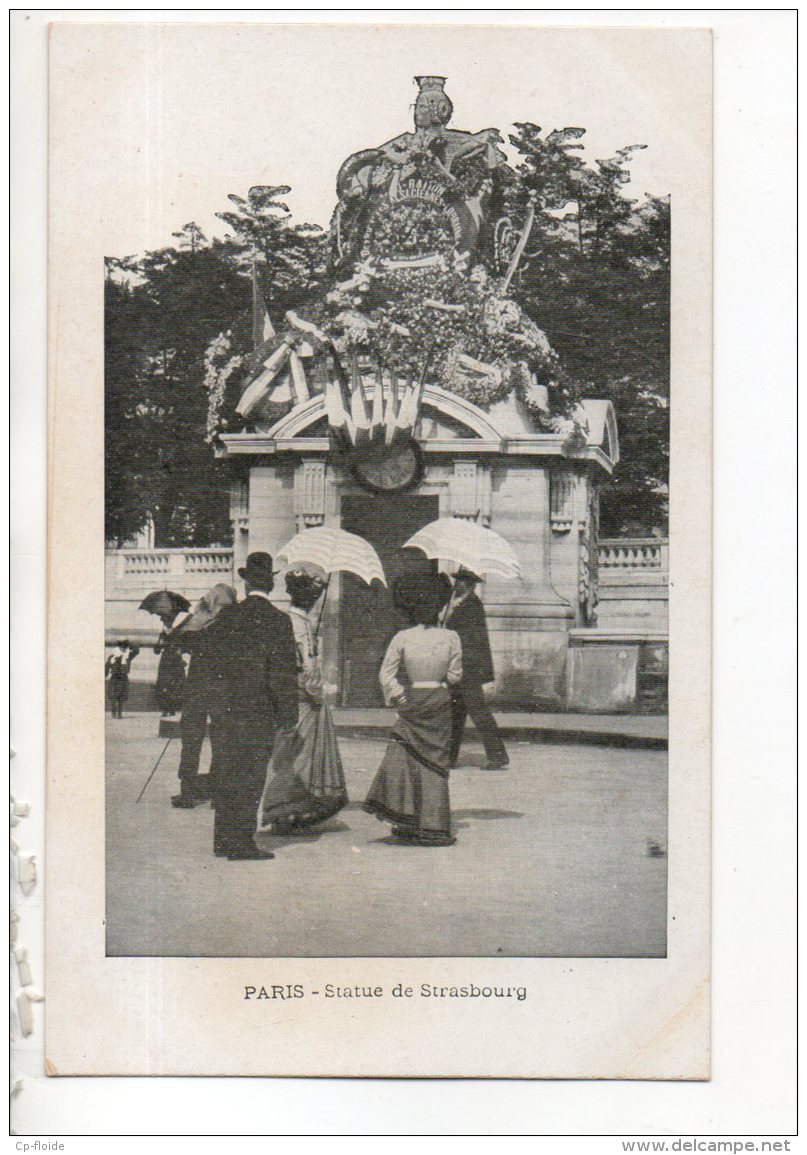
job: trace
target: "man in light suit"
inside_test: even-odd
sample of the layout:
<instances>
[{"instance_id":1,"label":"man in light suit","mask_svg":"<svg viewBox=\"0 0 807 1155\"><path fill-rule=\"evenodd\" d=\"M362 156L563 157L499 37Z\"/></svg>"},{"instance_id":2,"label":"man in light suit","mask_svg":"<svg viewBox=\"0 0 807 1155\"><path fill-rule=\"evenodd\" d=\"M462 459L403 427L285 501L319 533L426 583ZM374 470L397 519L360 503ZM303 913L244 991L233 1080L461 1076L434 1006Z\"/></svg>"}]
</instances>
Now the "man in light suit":
<instances>
[{"instance_id":1,"label":"man in light suit","mask_svg":"<svg viewBox=\"0 0 807 1155\"><path fill-rule=\"evenodd\" d=\"M486 770L504 770L509 766L509 760L494 717L484 698L483 686L494 680L495 676L483 604L474 590L481 579L474 573L462 567L454 575L454 590L445 612L443 624L458 634L461 640L463 675L461 682L452 691L452 731L451 764L456 767L467 715L470 716L481 736L487 757Z\"/></svg>"},{"instance_id":2,"label":"man in light suit","mask_svg":"<svg viewBox=\"0 0 807 1155\"><path fill-rule=\"evenodd\" d=\"M245 567L238 570L246 585L246 599L235 605L224 608L206 632L205 654L210 699L211 735L216 768L212 790L215 813L214 854L231 860L270 859L275 855L257 848L252 838L257 826L257 808L263 788L276 732L293 728L298 719L297 662L291 619L272 604L268 598L274 583L272 557L265 552L250 553Z\"/></svg>"}]
</instances>

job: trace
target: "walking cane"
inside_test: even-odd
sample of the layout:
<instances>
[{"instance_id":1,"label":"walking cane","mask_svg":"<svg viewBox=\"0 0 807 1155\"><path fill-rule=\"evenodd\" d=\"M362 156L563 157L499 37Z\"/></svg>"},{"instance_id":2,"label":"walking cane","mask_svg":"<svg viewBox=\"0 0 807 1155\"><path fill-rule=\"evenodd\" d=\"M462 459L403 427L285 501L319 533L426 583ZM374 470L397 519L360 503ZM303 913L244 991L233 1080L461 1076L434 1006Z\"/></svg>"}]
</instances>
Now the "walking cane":
<instances>
[{"instance_id":1,"label":"walking cane","mask_svg":"<svg viewBox=\"0 0 807 1155\"><path fill-rule=\"evenodd\" d=\"M163 757L173 739L169 737L150 774L139 794L136 800L136 805L141 800L146 789L153 777L162 760Z\"/></svg>"}]
</instances>

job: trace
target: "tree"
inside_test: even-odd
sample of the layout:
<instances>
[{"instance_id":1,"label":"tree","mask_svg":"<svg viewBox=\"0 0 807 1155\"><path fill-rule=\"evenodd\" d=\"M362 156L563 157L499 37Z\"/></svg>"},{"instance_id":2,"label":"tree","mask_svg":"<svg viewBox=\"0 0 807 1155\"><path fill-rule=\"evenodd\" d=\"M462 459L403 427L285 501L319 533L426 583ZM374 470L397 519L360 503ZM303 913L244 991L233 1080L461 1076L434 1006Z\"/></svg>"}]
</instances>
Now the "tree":
<instances>
[{"instance_id":1,"label":"tree","mask_svg":"<svg viewBox=\"0 0 807 1155\"><path fill-rule=\"evenodd\" d=\"M150 429L140 409L144 387L145 303L141 288L113 278L109 265L105 283L105 531L106 539L121 543L143 528L149 511L135 468L135 462L148 460Z\"/></svg>"},{"instance_id":2,"label":"tree","mask_svg":"<svg viewBox=\"0 0 807 1155\"><path fill-rule=\"evenodd\" d=\"M635 145L619 150L615 157L588 166L579 155L583 129L565 129L543 136L537 125L519 123L511 141L519 152L518 181L512 193L514 212L518 212L531 192L540 195L546 211L539 213L520 273L517 292L526 311L545 331L582 396L607 397L615 403L623 458L610 483L602 489L601 533L661 531L666 526L669 420L670 200L650 197L641 204L624 194Z\"/></svg>"},{"instance_id":3,"label":"tree","mask_svg":"<svg viewBox=\"0 0 807 1155\"><path fill-rule=\"evenodd\" d=\"M205 439L208 398L204 383L204 354L211 340L224 329L242 326L247 340L251 284L239 267L238 254L229 241L208 243L198 231L191 243L150 252L137 265L137 283L126 285L107 279L106 347L107 443L107 536L122 541L140 529L150 514L155 524L155 542L160 546L205 545L229 540L227 480Z\"/></svg>"},{"instance_id":4,"label":"tree","mask_svg":"<svg viewBox=\"0 0 807 1155\"><path fill-rule=\"evenodd\" d=\"M235 206L235 210L215 214L230 227L239 243L242 262L257 261L263 294L270 312L281 313L298 305L312 294L324 274L327 251L325 235L319 225L293 223L288 205L281 199L290 193L290 187L282 186L253 186L244 198L231 193L228 198Z\"/></svg>"},{"instance_id":5,"label":"tree","mask_svg":"<svg viewBox=\"0 0 807 1155\"><path fill-rule=\"evenodd\" d=\"M180 231L174 232L171 234L178 239L180 243L178 247L183 248L190 248L191 252L195 253L197 248L200 248L206 245L207 239L203 231L199 225L194 222L189 222L184 225Z\"/></svg>"}]
</instances>

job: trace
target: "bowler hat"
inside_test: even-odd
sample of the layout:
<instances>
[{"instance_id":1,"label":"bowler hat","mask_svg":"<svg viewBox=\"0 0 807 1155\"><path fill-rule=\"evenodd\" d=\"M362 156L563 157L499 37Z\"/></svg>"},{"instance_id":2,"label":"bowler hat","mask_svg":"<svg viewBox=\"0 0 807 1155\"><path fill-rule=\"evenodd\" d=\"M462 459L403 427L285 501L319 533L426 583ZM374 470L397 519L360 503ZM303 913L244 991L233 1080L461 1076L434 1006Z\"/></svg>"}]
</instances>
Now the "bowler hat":
<instances>
[{"instance_id":1,"label":"bowler hat","mask_svg":"<svg viewBox=\"0 0 807 1155\"><path fill-rule=\"evenodd\" d=\"M267 585L271 588L274 583L273 559L269 553L262 551L255 551L248 555L245 566L238 569L239 576L250 584L258 586Z\"/></svg>"}]
</instances>

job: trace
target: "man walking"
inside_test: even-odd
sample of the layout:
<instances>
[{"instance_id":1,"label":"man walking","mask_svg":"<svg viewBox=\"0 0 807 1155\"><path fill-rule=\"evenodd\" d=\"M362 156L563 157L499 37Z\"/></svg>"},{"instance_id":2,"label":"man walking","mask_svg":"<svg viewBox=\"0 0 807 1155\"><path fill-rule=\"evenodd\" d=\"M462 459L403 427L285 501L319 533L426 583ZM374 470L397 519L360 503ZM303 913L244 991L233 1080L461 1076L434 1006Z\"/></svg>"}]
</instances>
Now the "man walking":
<instances>
[{"instance_id":1,"label":"man walking","mask_svg":"<svg viewBox=\"0 0 807 1155\"><path fill-rule=\"evenodd\" d=\"M214 853L229 860L270 859L275 855L257 848L252 838L257 826L257 812L276 731L294 728L298 715L297 670L296 652L290 619L268 600L274 583L271 555L255 551L248 556L246 566L237 571L247 585L245 601L223 609L207 631L206 644L210 696L211 736L216 770L212 793L215 812Z\"/></svg>"},{"instance_id":2,"label":"man walking","mask_svg":"<svg viewBox=\"0 0 807 1155\"><path fill-rule=\"evenodd\" d=\"M481 736L487 757L486 770L505 770L510 763L494 717L484 698L483 685L493 681L495 676L483 605L474 589L482 578L462 566L454 575L454 590L445 612L444 625L458 634L461 640L463 675L461 682L452 690L452 731L451 764L456 767L458 759L466 718L470 716Z\"/></svg>"}]
</instances>

